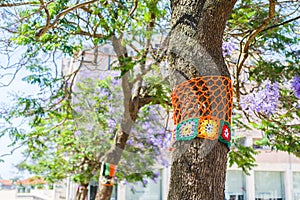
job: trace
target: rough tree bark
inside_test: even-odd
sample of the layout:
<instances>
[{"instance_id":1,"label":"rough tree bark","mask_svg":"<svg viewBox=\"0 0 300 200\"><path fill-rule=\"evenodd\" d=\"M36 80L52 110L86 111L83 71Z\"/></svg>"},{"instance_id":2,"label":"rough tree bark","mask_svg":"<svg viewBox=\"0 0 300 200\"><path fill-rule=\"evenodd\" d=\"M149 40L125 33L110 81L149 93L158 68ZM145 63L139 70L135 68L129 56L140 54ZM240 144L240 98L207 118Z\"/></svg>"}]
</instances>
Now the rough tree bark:
<instances>
[{"instance_id":1,"label":"rough tree bark","mask_svg":"<svg viewBox=\"0 0 300 200\"><path fill-rule=\"evenodd\" d=\"M236 0L171 0L172 15L171 24L172 25L168 59L170 72L171 88L182 82L195 77L216 75L229 77L230 76L222 55L222 38L226 22L231 12ZM226 146L216 140L213 141L197 138L191 141L181 141L174 144L172 159L171 176L168 199L173 200L224 200L224 195L227 156L228 150Z\"/></svg>"}]
</instances>

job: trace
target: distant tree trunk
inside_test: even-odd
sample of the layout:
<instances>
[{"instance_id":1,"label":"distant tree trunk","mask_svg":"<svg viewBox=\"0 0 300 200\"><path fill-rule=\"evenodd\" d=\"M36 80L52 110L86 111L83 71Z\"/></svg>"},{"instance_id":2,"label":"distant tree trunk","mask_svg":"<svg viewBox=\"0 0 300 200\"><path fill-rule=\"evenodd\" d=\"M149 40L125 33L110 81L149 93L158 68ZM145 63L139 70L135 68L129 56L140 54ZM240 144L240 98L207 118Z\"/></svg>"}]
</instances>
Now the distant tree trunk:
<instances>
[{"instance_id":1,"label":"distant tree trunk","mask_svg":"<svg viewBox=\"0 0 300 200\"><path fill-rule=\"evenodd\" d=\"M230 76L222 55L222 38L226 22L231 12L236 0L171 0L172 16L171 24L172 26L169 47L168 62L169 62L171 86L173 88L180 83L195 77L204 76ZM207 140L196 138L191 141L179 141L174 144L172 159L171 176L168 199L171 200L224 200L225 177L226 173L227 156L228 150L226 146L216 140Z\"/></svg>"},{"instance_id":2,"label":"distant tree trunk","mask_svg":"<svg viewBox=\"0 0 300 200\"><path fill-rule=\"evenodd\" d=\"M81 184L76 193L76 200L86 200L86 199L88 192L88 184Z\"/></svg>"},{"instance_id":3,"label":"distant tree trunk","mask_svg":"<svg viewBox=\"0 0 300 200\"><path fill-rule=\"evenodd\" d=\"M111 148L105 155L103 162L110 163L116 165L118 164L121 158L121 155L125 147L129 134L129 132L122 131L122 129L120 128L117 133L117 135L115 139L115 145L111 147ZM99 180L99 184L97 192L96 199L94 200L109 200L111 197L113 189L113 186L107 186L101 185L101 183Z\"/></svg>"},{"instance_id":4,"label":"distant tree trunk","mask_svg":"<svg viewBox=\"0 0 300 200\"><path fill-rule=\"evenodd\" d=\"M132 95L132 86L129 81L129 75L127 71L122 71L122 76L121 81L122 79L123 101L124 111L121 123L115 137L114 145L112 145L109 151L105 154L101 160L103 162L109 163L117 166L119 162L129 136L133 123L136 121L139 109L145 104L141 103L138 94L135 96ZM126 48L121 44L122 38L117 38L116 36L112 36L112 44L117 55L119 62L120 66L126 68L127 63L126 60L128 61L128 56ZM96 200L110 200L112 194L113 188L112 186L107 186L101 185L101 182L99 180L99 186L97 191Z\"/></svg>"}]
</instances>

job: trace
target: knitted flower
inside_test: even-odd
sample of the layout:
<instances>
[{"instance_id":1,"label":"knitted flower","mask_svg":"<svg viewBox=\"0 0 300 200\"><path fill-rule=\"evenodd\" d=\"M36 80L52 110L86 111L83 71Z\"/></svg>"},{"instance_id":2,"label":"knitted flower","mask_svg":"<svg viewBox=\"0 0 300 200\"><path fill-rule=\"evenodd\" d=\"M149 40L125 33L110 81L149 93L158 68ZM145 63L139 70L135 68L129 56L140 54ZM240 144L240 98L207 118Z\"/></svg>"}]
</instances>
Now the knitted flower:
<instances>
[{"instance_id":1,"label":"knitted flower","mask_svg":"<svg viewBox=\"0 0 300 200\"><path fill-rule=\"evenodd\" d=\"M203 121L200 126L200 133L199 137L202 137L210 139L215 139L217 136L218 129L218 125L217 121L213 120L203 120Z\"/></svg>"}]
</instances>

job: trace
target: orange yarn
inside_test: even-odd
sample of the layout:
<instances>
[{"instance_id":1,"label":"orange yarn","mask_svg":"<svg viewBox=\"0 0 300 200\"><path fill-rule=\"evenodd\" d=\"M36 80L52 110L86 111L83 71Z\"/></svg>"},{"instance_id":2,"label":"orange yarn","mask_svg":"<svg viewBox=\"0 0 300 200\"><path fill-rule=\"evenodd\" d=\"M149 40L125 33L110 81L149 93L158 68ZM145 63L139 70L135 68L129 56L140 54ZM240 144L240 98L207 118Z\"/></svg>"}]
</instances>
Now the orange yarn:
<instances>
[{"instance_id":1,"label":"orange yarn","mask_svg":"<svg viewBox=\"0 0 300 200\"><path fill-rule=\"evenodd\" d=\"M188 80L176 86L171 95L173 108L174 110L173 116L174 124L177 125L181 122L193 118L199 118L198 137L205 138L213 140L218 138L218 134L220 127L220 121L223 120L231 123L232 108L233 94L232 84L230 78L222 76L203 76Z\"/></svg>"}]
</instances>

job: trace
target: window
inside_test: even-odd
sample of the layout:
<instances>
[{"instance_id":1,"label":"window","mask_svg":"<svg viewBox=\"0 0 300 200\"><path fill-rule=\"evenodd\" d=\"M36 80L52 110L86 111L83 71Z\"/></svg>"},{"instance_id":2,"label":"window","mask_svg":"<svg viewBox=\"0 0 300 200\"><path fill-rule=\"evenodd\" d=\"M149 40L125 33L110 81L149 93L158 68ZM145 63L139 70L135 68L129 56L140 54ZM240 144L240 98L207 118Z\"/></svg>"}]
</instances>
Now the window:
<instances>
[{"instance_id":1,"label":"window","mask_svg":"<svg viewBox=\"0 0 300 200\"><path fill-rule=\"evenodd\" d=\"M259 171L258 171L256 172L255 173L255 200L283 200L285 199L284 186L284 173L282 172Z\"/></svg>"},{"instance_id":2,"label":"window","mask_svg":"<svg viewBox=\"0 0 300 200\"><path fill-rule=\"evenodd\" d=\"M300 200L300 172L294 172L293 175L293 197L294 195L293 199L296 200Z\"/></svg>"},{"instance_id":3,"label":"window","mask_svg":"<svg viewBox=\"0 0 300 200\"><path fill-rule=\"evenodd\" d=\"M226 175L225 192L225 199L228 200L246 200L246 192L245 175L241 172L243 171L233 170L228 170Z\"/></svg>"},{"instance_id":4,"label":"window","mask_svg":"<svg viewBox=\"0 0 300 200\"><path fill-rule=\"evenodd\" d=\"M30 193L31 189L31 186L24 186L20 185L19 187L18 185L17 192L18 193Z\"/></svg>"},{"instance_id":5,"label":"window","mask_svg":"<svg viewBox=\"0 0 300 200\"><path fill-rule=\"evenodd\" d=\"M134 193L132 192L130 187L128 185L126 188L126 200L162 200L162 183L161 178L158 179L156 183L152 180L151 179L147 179L148 184L144 187L139 183L135 185L134 186Z\"/></svg>"}]
</instances>

